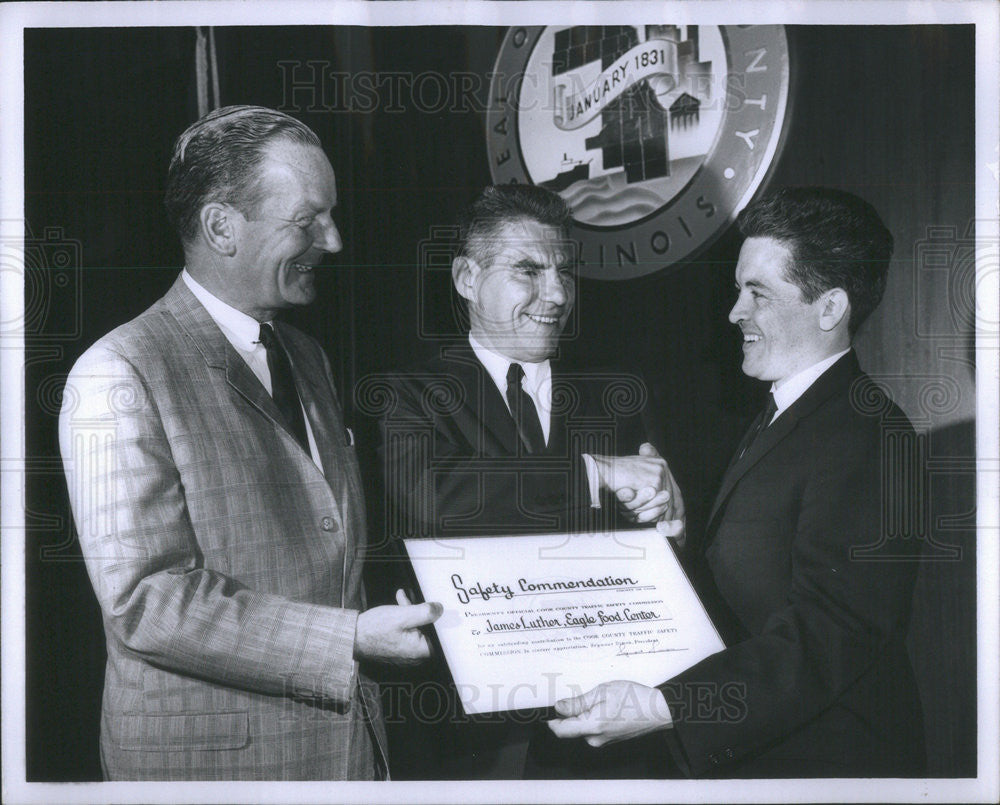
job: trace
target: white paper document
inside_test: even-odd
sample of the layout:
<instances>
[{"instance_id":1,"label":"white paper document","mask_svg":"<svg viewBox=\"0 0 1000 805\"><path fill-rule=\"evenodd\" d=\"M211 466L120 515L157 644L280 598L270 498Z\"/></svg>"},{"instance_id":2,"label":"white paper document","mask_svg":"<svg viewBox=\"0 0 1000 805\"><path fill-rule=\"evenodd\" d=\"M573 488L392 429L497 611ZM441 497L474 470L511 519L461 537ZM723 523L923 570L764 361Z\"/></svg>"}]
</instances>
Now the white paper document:
<instances>
[{"instance_id":1,"label":"white paper document","mask_svg":"<svg viewBox=\"0 0 1000 805\"><path fill-rule=\"evenodd\" d=\"M467 715L552 706L557 699L580 694L603 682L622 679L653 686L661 683L725 647L665 538L652 529L608 533L404 540L423 597L443 603L444 613L434 626Z\"/></svg>"}]
</instances>

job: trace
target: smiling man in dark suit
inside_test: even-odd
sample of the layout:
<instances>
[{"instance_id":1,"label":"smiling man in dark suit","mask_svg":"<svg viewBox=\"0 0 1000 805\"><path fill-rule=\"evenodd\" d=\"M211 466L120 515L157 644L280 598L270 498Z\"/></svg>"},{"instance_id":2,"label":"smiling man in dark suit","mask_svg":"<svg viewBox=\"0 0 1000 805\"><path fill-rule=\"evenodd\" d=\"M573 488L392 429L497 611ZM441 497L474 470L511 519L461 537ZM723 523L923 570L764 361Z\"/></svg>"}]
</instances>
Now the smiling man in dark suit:
<instances>
[{"instance_id":1,"label":"smiling man in dark suit","mask_svg":"<svg viewBox=\"0 0 1000 805\"><path fill-rule=\"evenodd\" d=\"M560 196L530 184L487 187L468 209L460 229L460 250L451 267L454 287L465 302L470 324L467 342L443 349L438 357L415 370L392 376L392 404L383 419L382 463L393 535L435 537L591 531L658 523L665 533L683 518L683 503L666 463L652 444L647 392L640 377L617 371L565 372L554 359L575 300L576 267L567 229L570 213ZM445 730L435 739L454 744L439 751L452 757L440 774L473 778L537 776L647 776L642 757L632 748L630 763L594 752L581 741L570 752L541 728L529 753L529 728L507 722L494 728L476 724L460 731Z\"/></svg>"},{"instance_id":2,"label":"smiling man in dark suit","mask_svg":"<svg viewBox=\"0 0 1000 805\"><path fill-rule=\"evenodd\" d=\"M640 377L619 372L593 371L566 375L551 366L575 301L576 270L573 249L566 232L570 212L558 194L529 185L487 187L466 212L461 228L461 251L452 264L453 283L466 305L470 325L467 343L444 349L437 359L393 378L395 405L384 419L383 461L391 499L426 537L582 530L615 522L616 506L601 505L601 493L615 494L628 519L638 524L682 517L682 504L666 464L648 439L647 392ZM422 422L432 430L425 455L409 437Z\"/></svg>"},{"instance_id":3,"label":"smiling man in dark suit","mask_svg":"<svg viewBox=\"0 0 1000 805\"><path fill-rule=\"evenodd\" d=\"M925 764L921 707L904 642L921 542L910 534L892 534L894 511L913 502L911 485L920 483L906 456L914 434L907 419L861 370L850 343L858 328L882 299L893 239L870 204L846 192L817 188L789 189L750 205L737 219L745 240L736 269L737 300L728 317L743 335L743 372L771 384L769 401L734 454L715 500L705 535L688 540L698 588L726 639L727 647L656 689L618 680L556 705L563 718L550 723L554 733L602 746L660 730L681 766L692 776L770 777L919 776Z\"/></svg>"}]
</instances>

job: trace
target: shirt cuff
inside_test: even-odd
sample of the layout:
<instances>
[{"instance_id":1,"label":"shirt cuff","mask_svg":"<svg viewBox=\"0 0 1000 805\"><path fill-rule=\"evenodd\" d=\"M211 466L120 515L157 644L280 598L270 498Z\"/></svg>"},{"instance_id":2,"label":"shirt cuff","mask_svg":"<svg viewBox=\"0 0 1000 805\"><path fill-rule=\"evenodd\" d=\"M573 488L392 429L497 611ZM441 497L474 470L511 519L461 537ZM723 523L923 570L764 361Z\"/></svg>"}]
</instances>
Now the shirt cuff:
<instances>
[{"instance_id":1,"label":"shirt cuff","mask_svg":"<svg viewBox=\"0 0 1000 805\"><path fill-rule=\"evenodd\" d=\"M582 458L584 462L587 475L589 492L591 503L591 507L597 509L601 508L600 497L600 486L599 473L596 462L590 454L581 454Z\"/></svg>"}]
</instances>

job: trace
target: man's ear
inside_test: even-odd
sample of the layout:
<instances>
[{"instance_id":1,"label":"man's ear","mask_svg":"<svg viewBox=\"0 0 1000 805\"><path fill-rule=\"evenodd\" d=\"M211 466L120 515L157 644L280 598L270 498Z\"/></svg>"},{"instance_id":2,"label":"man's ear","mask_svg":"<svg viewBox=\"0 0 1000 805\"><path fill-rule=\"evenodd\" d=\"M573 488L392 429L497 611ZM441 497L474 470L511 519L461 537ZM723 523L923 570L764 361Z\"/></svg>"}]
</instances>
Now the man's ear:
<instances>
[{"instance_id":1,"label":"man's ear","mask_svg":"<svg viewBox=\"0 0 1000 805\"><path fill-rule=\"evenodd\" d=\"M236 234L233 217L235 212L230 206L215 202L203 206L200 213L200 224L202 236L209 248L221 255L230 257L236 253Z\"/></svg>"},{"instance_id":2,"label":"man's ear","mask_svg":"<svg viewBox=\"0 0 1000 805\"><path fill-rule=\"evenodd\" d=\"M470 303L475 302L475 284L480 268L477 261L461 256L454 259L452 265L452 277L454 286L460 295Z\"/></svg>"},{"instance_id":3,"label":"man's ear","mask_svg":"<svg viewBox=\"0 0 1000 805\"><path fill-rule=\"evenodd\" d=\"M841 288L833 288L823 293L818 300L819 312L820 317L819 322L820 328L824 331L829 332L837 328L842 322L846 326L850 311L850 304L847 292Z\"/></svg>"}]
</instances>

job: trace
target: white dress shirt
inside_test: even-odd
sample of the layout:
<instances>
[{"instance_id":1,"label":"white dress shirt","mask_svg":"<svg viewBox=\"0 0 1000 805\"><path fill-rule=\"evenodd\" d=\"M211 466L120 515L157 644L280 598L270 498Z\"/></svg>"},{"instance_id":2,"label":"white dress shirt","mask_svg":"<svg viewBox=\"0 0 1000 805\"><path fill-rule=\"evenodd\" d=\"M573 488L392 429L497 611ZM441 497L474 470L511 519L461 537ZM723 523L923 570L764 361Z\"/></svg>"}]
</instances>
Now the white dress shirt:
<instances>
[{"instance_id":1,"label":"white dress shirt","mask_svg":"<svg viewBox=\"0 0 1000 805\"><path fill-rule=\"evenodd\" d=\"M190 275L185 268L182 272L183 281L207 311L229 342L250 368L268 392L273 397L270 373L267 363L266 350L259 340L261 323L226 303L207 290ZM311 458L322 473L323 469L308 416L303 405L303 413Z\"/></svg>"},{"instance_id":2,"label":"white dress shirt","mask_svg":"<svg viewBox=\"0 0 1000 805\"><path fill-rule=\"evenodd\" d=\"M800 398L817 379L838 360L849 352L849 348L824 359L799 372L783 381L779 387L776 383L772 383L771 392L774 397L777 412L772 417L771 422L775 421L780 414Z\"/></svg>"}]
</instances>

